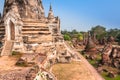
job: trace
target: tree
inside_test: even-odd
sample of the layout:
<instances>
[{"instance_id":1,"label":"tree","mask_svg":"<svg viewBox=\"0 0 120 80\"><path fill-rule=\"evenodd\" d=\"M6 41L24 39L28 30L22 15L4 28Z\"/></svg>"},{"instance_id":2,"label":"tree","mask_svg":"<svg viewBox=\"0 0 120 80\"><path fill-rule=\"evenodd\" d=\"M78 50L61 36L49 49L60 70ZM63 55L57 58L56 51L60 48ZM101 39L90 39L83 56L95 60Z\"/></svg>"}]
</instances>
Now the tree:
<instances>
[{"instance_id":1,"label":"tree","mask_svg":"<svg viewBox=\"0 0 120 80\"><path fill-rule=\"evenodd\" d=\"M64 36L64 34L68 34L68 32L69 31L65 30L60 32L63 34Z\"/></svg>"},{"instance_id":2,"label":"tree","mask_svg":"<svg viewBox=\"0 0 120 80\"><path fill-rule=\"evenodd\" d=\"M73 29L71 33L73 34L77 34L79 32L75 29Z\"/></svg>"},{"instance_id":3,"label":"tree","mask_svg":"<svg viewBox=\"0 0 120 80\"><path fill-rule=\"evenodd\" d=\"M107 31L107 36L113 36L115 39L118 35L119 33L120 35L120 30L116 28L115 29L111 29Z\"/></svg>"},{"instance_id":4,"label":"tree","mask_svg":"<svg viewBox=\"0 0 120 80\"><path fill-rule=\"evenodd\" d=\"M92 35L96 34L96 37L98 40L104 38L106 35L106 28L102 26L98 25L94 27L93 27L90 31Z\"/></svg>"}]
</instances>

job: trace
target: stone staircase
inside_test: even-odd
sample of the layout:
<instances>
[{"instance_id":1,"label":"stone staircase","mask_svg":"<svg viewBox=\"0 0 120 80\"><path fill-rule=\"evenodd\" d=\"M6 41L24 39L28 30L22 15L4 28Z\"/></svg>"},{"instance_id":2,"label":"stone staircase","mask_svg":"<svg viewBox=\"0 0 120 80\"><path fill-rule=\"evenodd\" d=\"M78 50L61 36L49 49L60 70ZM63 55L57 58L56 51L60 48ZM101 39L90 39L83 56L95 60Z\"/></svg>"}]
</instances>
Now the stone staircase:
<instances>
[{"instance_id":1,"label":"stone staircase","mask_svg":"<svg viewBox=\"0 0 120 80\"><path fill-rule=\"evenodd\" d=\"M0 41L2 41L4 37L5 33L5 27L2 25L0 25Z\"/></svg>"},{"instance_id":2,"label":"stone staircase","mask_svg":"<svg viewBox=\"0 0 120 80\"><path fill-rule=\"evenodd\" d=\"M23 26L22 30L22 34L25 35L32 35L30 34L35 35L40 35L38 34L43 35L49 35L50 34L49 27L43 26L33 26L35 27L31 26Z\"/></svg>"},{"instance_id":3,"label":"stone staircase","mask_svg":"<svg viewBox=\"0 0 120 80\"><path fill-rule=\"evenodd\" d=\"M23 26L22 29L22 33L24 40L22 41L26 40L28 40L24 42L31 43L38 43L45 42L49 41L47 42L52 41L51 33L48 26L42 25L44 26L38 26L34 25L36 26Z\"/></svg>"},{"instance_id":4,"label":"stone staircase","mask_svg":"<svg viewBox=\"0 0 120 80\"><path fill-rule=\"evenodd\" d=\"M5 31L5 27L2 25L0 25L0 54L2 51L3 44L2 44L4 39Z\"/></svg>"},{"instance_id":5,"label":"stone staircase","mask_svg":"<svg viewBox=\"0 0 120 80\"><path fill-rule=\"evenodd\" d=\"M1 55L2 56L7 56L12 55L13 42L11 41L5 41L5 43L2 50Z\"/></svg>"}]
</instances>

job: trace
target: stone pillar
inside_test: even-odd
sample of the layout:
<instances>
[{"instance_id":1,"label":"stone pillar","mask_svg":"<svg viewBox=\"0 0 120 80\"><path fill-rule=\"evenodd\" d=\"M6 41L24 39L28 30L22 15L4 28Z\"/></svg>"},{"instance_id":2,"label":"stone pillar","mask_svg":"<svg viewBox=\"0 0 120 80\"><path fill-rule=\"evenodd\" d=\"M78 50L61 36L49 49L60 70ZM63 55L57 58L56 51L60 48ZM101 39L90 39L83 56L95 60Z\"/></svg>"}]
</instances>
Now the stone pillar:
<instances>
[{"instance_id":1,"label":"stone pillar","mask_svg":"<svg viewBox=\"0 0 120 80\"><path fill-rule=\"evenodd\" d=\"M17 51L21 51L19 52L23 51L24 53L24 50L23 39L21 33L22 29L22 25L16 25L15 28L15 38L13 50Z\"/></svg>"},{"instance_id":2,"label":"stone pillar","mask_svg":"<svg viewBox=\"0 0 120 80\"><path fill-rule=\"evenodd\" d=\"M10 25L10 21L11 21L9 17L5 24L5 33L6 39L7 41L11 40L11 34L10 36L11 31L9 30L11 30Z\"/></svg>"}]
</instances>

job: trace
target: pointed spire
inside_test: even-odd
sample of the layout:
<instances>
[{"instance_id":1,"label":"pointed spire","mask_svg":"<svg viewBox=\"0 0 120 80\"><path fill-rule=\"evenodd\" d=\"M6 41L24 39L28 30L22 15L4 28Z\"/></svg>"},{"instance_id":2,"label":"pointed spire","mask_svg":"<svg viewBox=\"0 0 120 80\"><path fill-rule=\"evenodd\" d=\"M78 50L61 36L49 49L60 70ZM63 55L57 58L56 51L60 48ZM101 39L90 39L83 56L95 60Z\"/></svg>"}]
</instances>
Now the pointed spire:
<instances>
[{"instance_id":1,"label":"pointed spire","mask_svg":"<svg viewBox=\"0 0 120 80\"><path fill-rule=\"evenodd\" d=\"M48 15L48 19L53 19L54 17L54 16L51 4L50 5L49 14Z\"/></svg>"},{"instance_id":2,"label":"pointed spire","mask_svg":"<svg viewBox=\"0 0 120 80\"><path fill-rule=\"evenodd\" d=\"M52 11L52 5L50 3L50 11Z\"/></svg>"}]
</instances>

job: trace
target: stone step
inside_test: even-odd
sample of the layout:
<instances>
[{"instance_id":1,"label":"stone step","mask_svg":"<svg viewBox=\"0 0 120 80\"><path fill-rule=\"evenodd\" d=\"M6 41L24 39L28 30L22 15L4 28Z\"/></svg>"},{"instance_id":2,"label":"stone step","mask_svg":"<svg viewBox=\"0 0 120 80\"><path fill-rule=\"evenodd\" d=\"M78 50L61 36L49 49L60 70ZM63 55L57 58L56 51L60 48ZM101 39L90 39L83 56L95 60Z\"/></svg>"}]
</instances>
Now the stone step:
<instances>
[{"instance_id":1,"label":"stone step","mask_svg":"<svg viewBox=\"0 0 120 80\"><path fill-rule=\"evenodd\" d=\"M26 36L31 35L50 35L52 33L21 33Z\"/></svg>"},{"instance_id":2,"label":"stone step","mask_svg":"<svg viewBox=\"0 0 120 80\"><path fill-rule=\"evenodd\" d=\"M45 27L47 25L44 23L40 23L36 22L38 23L32 22L24 22L23 26L30 26L28 27L35 26L41 26Z\"/></svg>"},{"instance_id":3,"label":"stone step","mask_svg":"<svg viewBox=\"0 0 120 80\"><path fill-rule=\"evenodd\" d=\"M0 31L0 33L5 33L5 31Z\"/></svg>"},{"instance_id":4,"label":"stone step","mask_svg":"<svg viewBox=\"0 0 120 80\"><path fill-rule=\"evenodd\" d=\"M49 29L47 28L23 28L22 31L49 31Z\"/></svg>"},{"instance_id":5,"label":"stone step","mask_svg":"<svg viewBox=\"0 0 120 80\"><path fill-rule=\"evenodd\" d=\"M0 25L0 28L5 28L5 27Z\"/></svg>"},{"instance_id":6,"label":"stone step","mask_svg":"<svg viewBox=\"0 0 120 80\"><path fill-rule=\"evenodd\" d=\"M12 51L13 43L12 41L5 41L5 43L2 50L1 55L2 56L7 56L12 55Z\"/></svg>"},{"instance_id":7,"label":"stone step","mask_svg":"<svg viewBox=\"0 0 120 80\"><path fill-rule=\"evenodd\" d=\"M48 31L22 31L22 34L50 34L50 32Z\"/></svg>"},{"instance_id":8,"label":"stone step","mask_svg":"<svg viewBox=\"0 0 120 80\"><path fill-rule=\"evenodd\" d=\"M1 33L0 31L0 35L3 36L5 35L5 33Z\"/></svg>"},{"instance_id":9,"label":"stone step","mask_svg":"<svg viewBox=\"0 0 120 80\"><path fill-rule=\"evenodd\" d=\"M5 35L5 27L1 25L0 26L0 37Z\"/></svg>"},{"instance_id":10,"label":"stone step","mask_svg":"<svg viewBox=\"0 0 120 80\"><path fill-rule=\"evenodd\" d=\"M47 29L46 28L48 29L50 27L44 26L23 26L23 30L25 28L31 29L29 28L39 28L39 29L43 28Z\"/></svg>"},{"instance_id":11,"label":"stone step","mask_svg":"<svg viewBox=\"0 0 120 80\"><path fill-rule=\"evenodd\" d=\"M4 30L6 29L2 27L1 29L0 27L0 30Z\"/></svg>"}]
</instances>

